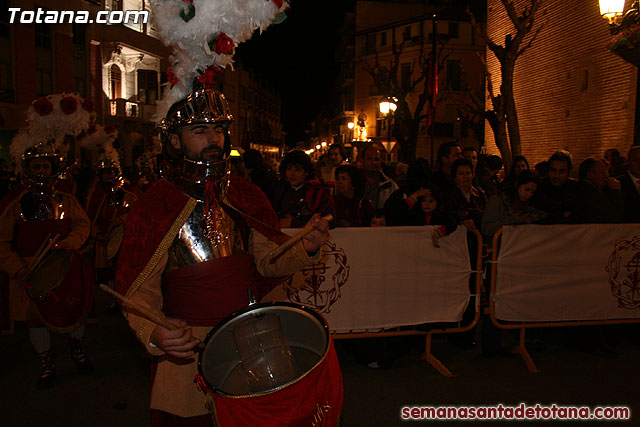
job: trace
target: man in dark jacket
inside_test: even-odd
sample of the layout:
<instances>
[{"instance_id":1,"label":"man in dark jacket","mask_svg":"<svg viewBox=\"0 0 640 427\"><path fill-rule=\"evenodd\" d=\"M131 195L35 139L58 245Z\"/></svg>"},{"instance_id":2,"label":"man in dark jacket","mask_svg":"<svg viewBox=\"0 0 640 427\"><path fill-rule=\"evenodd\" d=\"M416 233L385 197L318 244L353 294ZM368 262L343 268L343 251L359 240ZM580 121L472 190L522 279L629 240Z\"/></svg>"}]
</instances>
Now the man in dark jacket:
<instances>
[{"instance_id":1,"label":"man in dark jacket","mask_svg":"<svg viewBox=\"0 0 640 427\"><path fill-rule=\"evenodd\" d=\"M624 204L620 182L613 178L609 177L607 168L605 162L597 158L591 157L586 159L580 164L579 171L580 181L578 187L578 193L576 211L576 218L578 223L617 223L623 220Z\"/></svg>"},{"instance_id":2,"label":"man in dark jacket","mask_svg":"<svg viewBox=\"0 0 640 427\"><path fill-rule=\"evenodd\" d=\"M624 222L631 223L640 223L640 146L632 146L628 153L628 168L626 173L616 178L620 181L624 198Z\"/></svg>"},{"instance_id":3,"label":"man in dark jacket","mask_svg":"<svg viewBox=\"0 0 640 427\"><path fill-rule=\"evenodd\" d=\"M534 207L550 214L540 223L549 224L567 224L576 222L575 213L577 201L577 195L578 183L576 180L569 178L572 166L572 161L570 155L565 151L557 151L548 159L548 175L541 182L533 198Z\"/></svg>"}]
</instances>

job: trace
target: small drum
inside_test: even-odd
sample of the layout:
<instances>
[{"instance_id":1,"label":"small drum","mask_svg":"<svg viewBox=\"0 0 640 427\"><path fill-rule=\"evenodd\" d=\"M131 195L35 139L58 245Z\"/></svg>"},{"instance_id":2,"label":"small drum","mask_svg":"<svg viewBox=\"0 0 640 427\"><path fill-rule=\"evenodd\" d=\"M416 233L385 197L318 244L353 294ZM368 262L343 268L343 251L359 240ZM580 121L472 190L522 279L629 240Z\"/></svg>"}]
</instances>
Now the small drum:
<instances>
[{"instance_id":1,"label":"small drum","mask_svg":"<svg viewBox=\"0 0 640 427\"><path fill-rule=\"evenodd\" d=\"M336 354L326 321L318 314L306 307L291 303L274 303L253 304L231 315L221 322L207 335L198 359L199 385L212 399L215 409L211 411L222 425L273 425L266 421L272 419L274 425L281 425L285 419L287 424L294 418L307 425L335 425L342 408L342 379ZM286 401L287 405L274 403Z\"/></svg>"},{"instance_id":2,"label":"small drum","mask_svg":"<svg viewBox=\"0 0 640 427\"><path fill-rule=\"evenodd\" d=\"M110 260L114 259L117 255L121 246L124 234L124 223L120 223L115 226L109 231L107 240L106 249L106 259Z\"/></svg>"},{"instance_id":3,"label":"small drum","mask_svg":"<svg viewBox=\"0 0 640 427\"><path fill-rule=\"evenodd\" d=\"M74 329L78 323L87 313L90 307L93 296L93 270L75 250L54 250L45 257L34 269L30 277L30 286L27 290L27 294L34 304L40 316L47 326L58 332L68 332Z\"/></svg>"}]
</instances>

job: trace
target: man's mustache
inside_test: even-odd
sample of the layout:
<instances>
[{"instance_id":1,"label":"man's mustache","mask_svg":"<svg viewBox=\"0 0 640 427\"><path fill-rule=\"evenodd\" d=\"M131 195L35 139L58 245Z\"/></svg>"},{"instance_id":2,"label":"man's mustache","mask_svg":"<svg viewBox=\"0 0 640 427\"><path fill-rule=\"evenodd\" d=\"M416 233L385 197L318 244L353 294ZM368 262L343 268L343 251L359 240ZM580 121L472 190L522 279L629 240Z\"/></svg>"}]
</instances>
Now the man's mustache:
<instances>
[{"instance_id":1,"label":"man's mustache","mask_svg":"<svg viewBox=\"0 0 640 427\"><path fill-rule=\"evenodd\" d=\"M224 155L224 150L221 148L216 146L212 146L206 148L201 151L201 158L215 158L222 159Z\"/></svg>"}]
</instances>

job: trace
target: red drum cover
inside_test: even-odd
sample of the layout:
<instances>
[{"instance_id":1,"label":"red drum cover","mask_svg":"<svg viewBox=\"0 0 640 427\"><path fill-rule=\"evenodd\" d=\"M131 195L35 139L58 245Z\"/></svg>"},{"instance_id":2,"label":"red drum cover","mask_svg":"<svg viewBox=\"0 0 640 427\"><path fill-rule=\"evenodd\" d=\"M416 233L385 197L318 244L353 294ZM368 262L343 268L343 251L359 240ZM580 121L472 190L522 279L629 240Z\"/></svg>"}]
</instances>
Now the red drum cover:
<instances>
[{"instance_id":1,"label":"red drum cover","mask_svg":"<svg viewBox=\"0 0 640 427\"><path fill-rule=\"evenodd\" d=\"M33 276L38 277L38 269L51 271L51 264L62 266L61 271L57 272L58 277L50 277L51 286L39 283L32 283L33 288L28 293L41 318L48 327L55 331L64 333L73 330L89 311L93 297L94 283L93 268L82 258L78 252L70 250L52 252L36 267Z\"/></svg>"},{"instance_id":2,"label":"red drum cover","mask_svg":"<svg viewBox=\"0 0 640 427\"><path fill-rule=\"evenodd\" d=\"M342 410L343 400L343 381L333 341L330 337L326 353L316 366L301 378L279 390L264 394L237 396L228 396L218 393L210 393L215 405L214 414L219 425L236 427L253 426L269 427L284 426L336 426Z\"/></svg>"}]
</instances>

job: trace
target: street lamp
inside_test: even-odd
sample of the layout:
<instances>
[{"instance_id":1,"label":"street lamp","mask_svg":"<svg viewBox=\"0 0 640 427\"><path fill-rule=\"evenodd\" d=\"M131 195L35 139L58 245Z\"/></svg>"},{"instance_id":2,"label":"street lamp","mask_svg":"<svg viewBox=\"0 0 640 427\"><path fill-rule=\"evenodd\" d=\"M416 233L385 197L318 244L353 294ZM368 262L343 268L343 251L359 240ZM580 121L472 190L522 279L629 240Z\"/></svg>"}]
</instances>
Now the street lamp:
<instances>
[{"instance_id":1,"label":"street lamp","mask_svg":"<svg viewBox=\"0 0 640 427\"><path fill-rule=\"evenodd\" d=\"M622 15L624 8L625 0L599 0L600 10L601 16L602 16L609 20L610 25L615 21L617 17Z\"/></svg>"},{"instance_id":2,"label":"street lamp","mask_svg":"<svg viewBox=\"0 0 640 427\"><path fill-rule=\"evenodd\" d=\"M389 97L391 98L386 98L380 101L379 106L379 110L381 114L383 114L388 121L387 125L388 129L388 143L391 144L391 122L393 114L397 108L397 98L393 97Z\"/></svg>"},{"instance_id":3,"label":"street lamp","mask_svg":"<svg viewBox=\"0 0 640 427\"><path fill-rule=\"evenodd\" d=\"M637 36L637 27L640 22L640 13L639 0L634 0L632 4L623 15L624 10L625 0L599 0L600 10L602 17L608 19L610 32L613 37L608 46L609 50L628 62L636 66L637 70L636 100L634 126L634 138L633 145L640 145L640 48L634 40Z\"/></svg>"}]
</instances>

